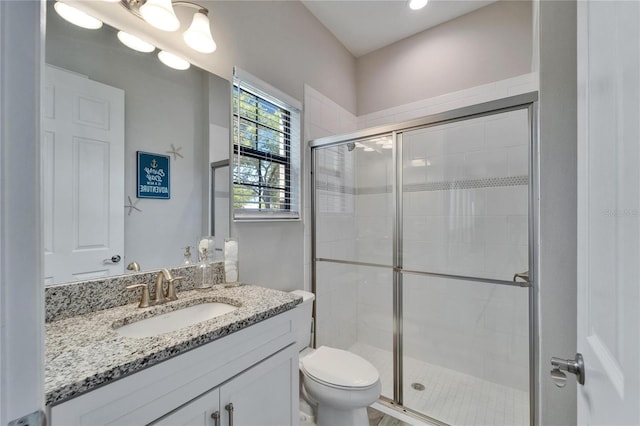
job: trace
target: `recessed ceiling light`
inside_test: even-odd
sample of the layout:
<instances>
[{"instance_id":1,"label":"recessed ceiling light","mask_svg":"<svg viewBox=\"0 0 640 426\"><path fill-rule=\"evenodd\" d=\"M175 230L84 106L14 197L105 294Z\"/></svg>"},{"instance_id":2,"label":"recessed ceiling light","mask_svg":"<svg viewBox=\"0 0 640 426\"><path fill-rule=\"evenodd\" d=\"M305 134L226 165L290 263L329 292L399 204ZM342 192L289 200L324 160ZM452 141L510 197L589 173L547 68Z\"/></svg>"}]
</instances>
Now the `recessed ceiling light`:
<instances>
[{"instance_id":1,"label":"recessed ceiling light","mask_svg":"<svg viewBox=\"0 0 640 426\"><path fill-rule=\"evenodd\" d=\"M119 31L117 34L118 39L126 46L132 49L140 52L149 53L155 51L155 46L142 40L139 38L123 31Z\"/></svg>"},{"instance_id":2,"label":"recessed ceiling light","mask_svg":"<svg viewBox=\"0 0 640 426\"><path fill-rule=\"evenodd\" d=\"M157 54L160 61L169 67L178 70L185 70L190 67L190 63L182 58L165 51L161 51Z\"/></svg>"},{"instance_id":3,"label":"recessed ceiling light","mask_svg":"<svg viewBox=\"0 0 640 426\"><path fill-rule=\"evenodd\" d=\"M413 10L418 10L423 8L427 5L428 1L429 0L410 0L409 3L409 7Z\"/></svg>"},{"instance_id":4,"label":"recessed ceiling light","mask_svg":"<svg viewBox=\"0 0 640 426\"><path fill-rule=\"evenodd\" d=\"M97 29L102 28L103 22L89 15L88 14L59 1L54 4L54 8L59 15L66 20L71 23L86 29Z\"/></svg>"}]
</instances>

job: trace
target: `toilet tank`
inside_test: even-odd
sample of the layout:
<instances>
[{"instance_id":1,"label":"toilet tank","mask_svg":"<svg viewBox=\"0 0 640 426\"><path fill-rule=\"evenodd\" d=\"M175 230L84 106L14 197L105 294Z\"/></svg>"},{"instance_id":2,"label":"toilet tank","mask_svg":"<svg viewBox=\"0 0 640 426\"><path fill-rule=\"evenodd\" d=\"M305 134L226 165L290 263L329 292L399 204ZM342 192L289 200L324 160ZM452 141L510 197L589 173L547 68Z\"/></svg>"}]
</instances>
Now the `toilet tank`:
<instances>
[{"instance_id":1,"label":"toilet tank","mask_svg":"<svg viewBox=\"0 0 640 426\"><path fill-rule=\"evenodd\" d=\"M302 303L298 304L295 309L297 317L296 319L297 325L297 341L298 351L301 351L308 347L311 347L311 339L313 326L312 321L312 312L313 302L315 298L314 294L312 293L301 290L295 290L290 293L302 297L303 299Z\"/></svg>"}]
</instances>

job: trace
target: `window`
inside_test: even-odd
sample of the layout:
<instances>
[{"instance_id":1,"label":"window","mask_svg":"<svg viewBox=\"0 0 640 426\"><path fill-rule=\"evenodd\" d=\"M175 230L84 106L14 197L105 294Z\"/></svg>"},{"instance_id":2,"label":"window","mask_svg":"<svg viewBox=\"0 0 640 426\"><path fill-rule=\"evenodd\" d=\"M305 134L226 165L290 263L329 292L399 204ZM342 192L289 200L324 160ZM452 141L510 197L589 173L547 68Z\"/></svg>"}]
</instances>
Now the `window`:
<instances>
[{"instance_id":1,"label":"window","mask_svg":"<svg viewBox=\"0 0 640 426\"><path fill-rule=\"evenodd\" d=\"M298 109L236 76L234 77L233 98L234 139L233 150L234 157L233 168L233 188L234 220L272 219L299 219L300 167L300 140L299 133L300 113Z\"/></svg>"}]
</instances>

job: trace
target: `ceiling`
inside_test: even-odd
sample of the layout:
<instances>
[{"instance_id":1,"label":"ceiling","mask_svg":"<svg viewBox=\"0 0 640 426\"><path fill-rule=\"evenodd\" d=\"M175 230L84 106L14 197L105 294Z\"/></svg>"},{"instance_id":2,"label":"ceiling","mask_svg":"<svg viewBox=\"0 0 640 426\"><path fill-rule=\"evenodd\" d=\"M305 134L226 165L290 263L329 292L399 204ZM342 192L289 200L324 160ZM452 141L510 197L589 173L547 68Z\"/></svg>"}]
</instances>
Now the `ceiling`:
<instances>
[{"instance_id":1,"label":"ceiling","mask_svg":"<svg viewBox=\"0 0 640 426\"><path fill-rule=\"evenodd\" d=\"M414 11L409 8L407 0L301 0L304 5L327 27L356 58L368 53L485 6L497 0L430 0L426 7L418 11Z\"/></svg>"}]
</instances>

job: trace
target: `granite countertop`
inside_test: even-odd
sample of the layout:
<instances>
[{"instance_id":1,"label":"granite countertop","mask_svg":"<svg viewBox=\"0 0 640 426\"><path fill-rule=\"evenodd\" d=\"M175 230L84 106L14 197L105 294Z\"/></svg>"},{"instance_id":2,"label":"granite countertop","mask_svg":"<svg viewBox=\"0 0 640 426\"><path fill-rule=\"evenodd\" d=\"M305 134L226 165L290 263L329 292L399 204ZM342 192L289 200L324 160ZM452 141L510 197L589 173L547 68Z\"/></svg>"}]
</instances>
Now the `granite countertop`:
<instances>
[{"instance_id":1,"label":"granite countertop","mask_svg":"<svg viewBox=\"0 0 640 426\"><path fill-rule=\"evenodd\" d=\"M130 304L48 323L45 325L46 343L45 374L45 395L47 405L54 405L103 385L259 322L293 308L302 301L301 297L284 292L255 286L242 285L238 287L213 289L202 291L195 290L179 292L178 300L150 308L138 308L136 304ZM144 338L128 338L117 333L114 327L189 306L208 302L225 302L240 307L236 310L203 322L171 332Z\"/></svg>"}]
</instances>

